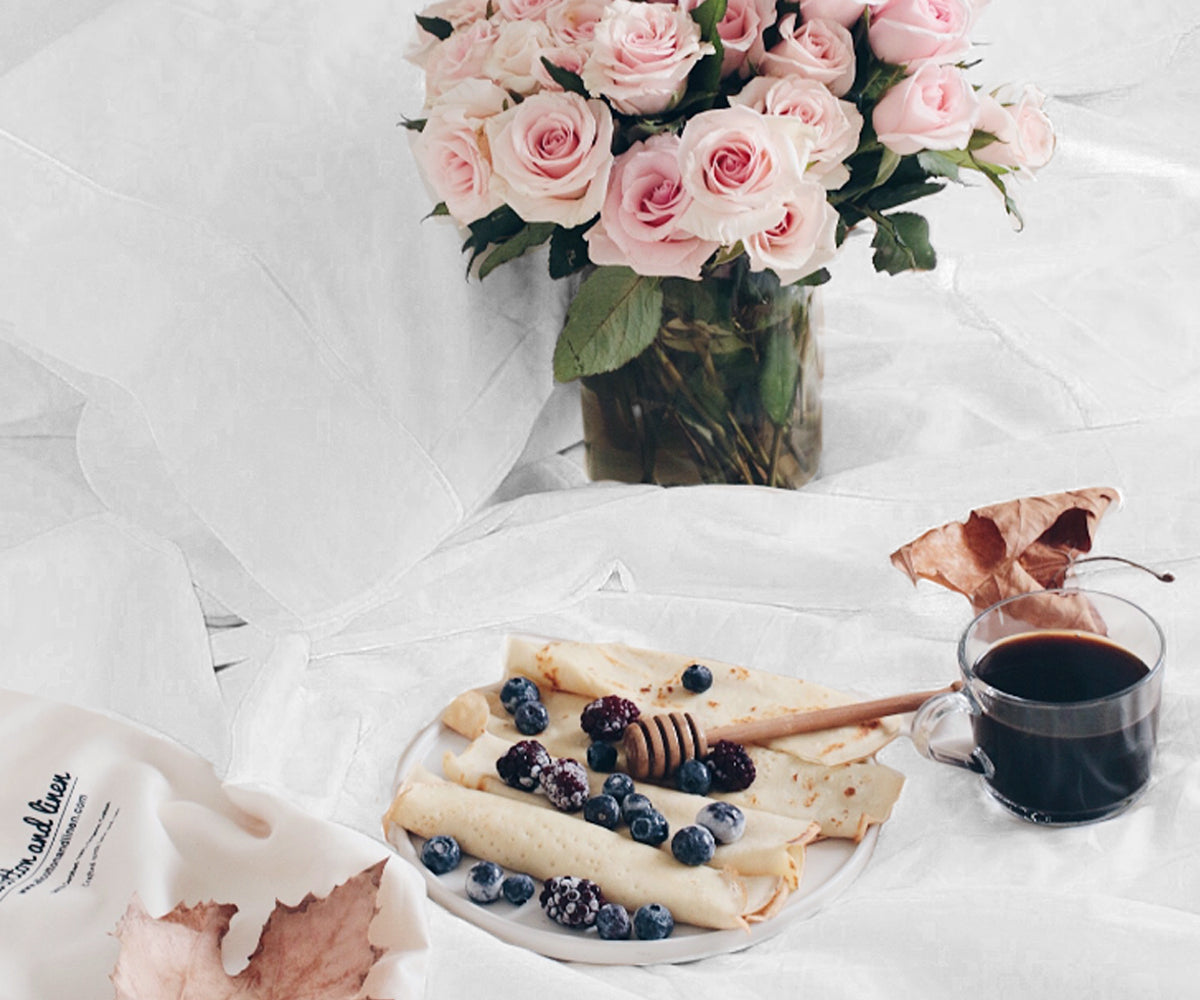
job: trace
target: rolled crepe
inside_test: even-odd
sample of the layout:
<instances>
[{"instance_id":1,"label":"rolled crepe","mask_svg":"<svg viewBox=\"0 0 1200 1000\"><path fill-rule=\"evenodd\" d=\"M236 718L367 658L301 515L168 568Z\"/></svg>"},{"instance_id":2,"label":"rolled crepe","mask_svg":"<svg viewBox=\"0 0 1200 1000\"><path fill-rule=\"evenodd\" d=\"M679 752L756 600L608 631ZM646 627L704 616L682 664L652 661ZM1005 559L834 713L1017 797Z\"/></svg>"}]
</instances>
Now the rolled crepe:
<instances>
[{"instance_id":1,"label":"rolled crepe","mask_svg":"<svg viewBox=\"0 0 1200 1000\"><path fill-rule=\"evenodd\" d=\"M807 819L799 820L747 807L745 833L732 844L718 845L710 865L744 875L768 875L782 877L789 889L796 889L802 876L805 849L820 833L820 825ZM441 769L449 779L466 787L488 792L545 809L555 808L543 795L512 788L499 778L495 766L497 759L506 753L512 744L489 733L483 733L460 754L445 753ZM639 787L666 818L672 832L695 823L698 812L714 799L647 784ZM600 793L604 776L589 772L592 795ZM669 840L657 849L671 856ZM619 836L629 837L627 828L621 827L616 831ZM587 823L577 812L573 816L578 824Z\"/></svg>"},{"instance_id":2,"label":"rolled crepe","mask_svg":"<svg viewBox=\"0 0 1200 1000\"><path fill-rule=\"evenodd\" d=\"M385 835L395 845L406 830L425 838L441 834L454 836L465 852L543 880L566 874L596 881L607 899L632 909L655 901L667 907L678 921L713 929L744 928L775 915L789 894L782 877L742 877L706 866L686 867L655 848L629 840L595 824L581 823L577 817L441 780L424 773L415 773L402 785L384 818Z\"/></svg>"},{"instance_id":3,"label":"rolled crepe","mask_svg":"<svg viewBox=\"0 0 1200 1000\"><path fill-rule=\"evenodd\" d=\"M520 674L536 682L545 696L547 690L566 691L590 700L614 693L633 701L645 715L676 710L690 712L703 729L850 703L860 699L811 682L725 663L621 645L562 641L546 641L509 635L505 648L505 678ZM772 740L767 746L809 762L834 765L868 757L893 739L900 729L894 719L874 722ZM697 695L682 687L681 676L686 665L701 661L714 675L710 690Z\"/></svg>"}]
</instances>

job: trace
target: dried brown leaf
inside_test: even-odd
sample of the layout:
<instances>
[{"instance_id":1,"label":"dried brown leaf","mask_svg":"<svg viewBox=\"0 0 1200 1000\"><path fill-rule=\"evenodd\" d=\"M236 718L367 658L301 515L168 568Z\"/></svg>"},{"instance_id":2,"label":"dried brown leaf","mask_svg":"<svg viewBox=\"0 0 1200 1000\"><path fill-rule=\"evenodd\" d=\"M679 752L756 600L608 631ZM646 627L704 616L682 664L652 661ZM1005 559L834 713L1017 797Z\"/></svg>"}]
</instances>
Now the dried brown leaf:
<instances>
[{"instance_id":1,"label":"dried brown leaf","mask_svg":"<svg viewBox=\"0 0 1200 1000\"><path fill-rule=\"evenodd\" d=\"M190 908L180 904L160 918L151 917L136 894L115 930L121 949L111 978L116 988L116 1000L159 1000L164 997L202 1000L353 1000L383 950L368 941L368 928L378 910L376 901L386 860L381 860L320 898L310 893L295 907L278 902L262 931L257 949L239 975L230 978L221 961L221 943L238 908L234 904L202 903Z\"/></svg>"},{"instance_id":2,"label":"dried brown leaf","mask_svg":"<svg viewBox=\"0 0 1200 1000\"><path fill-rule=\"evenodd\" d=\"M1119 498L1116 489L1092 488L1048 495L1022 498L972 510L965 522L953 522L930 530L892 554L891 561L914 581L928 579L966 596L977 612L1006 597L1060 586L1073 559L1091 550L1095 528L1110 504ZM1059 601L1046 608L1047 621L1036 623L1064 627L1098 627L1087 602Z\"/></svg>"}]
</instances>

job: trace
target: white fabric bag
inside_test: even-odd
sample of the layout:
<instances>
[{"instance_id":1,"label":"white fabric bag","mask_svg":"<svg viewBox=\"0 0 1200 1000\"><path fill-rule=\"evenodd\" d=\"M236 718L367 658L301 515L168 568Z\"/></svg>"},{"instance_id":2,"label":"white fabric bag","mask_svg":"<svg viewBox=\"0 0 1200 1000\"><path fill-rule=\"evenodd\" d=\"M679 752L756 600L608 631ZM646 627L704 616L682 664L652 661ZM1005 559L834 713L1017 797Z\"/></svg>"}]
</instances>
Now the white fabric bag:
<instances>
[{"instance_id":1,"label":"white fabric bag","mask_svg":"<svg viewBox=\"0 0 1200 1000\"><path fill-rule=\"evenodd\" d=\"M262 791L220 783L207 761L166 740L104 715L10 691L1 691L0 700L0 892L0 1000L112 996L110 975L118 959L117 925L135 892L154 918L175 907L213 900L238 906L221 950L227 973L235 974L253 953L263 925L279 900L294 907L310 892L320 897L390 854L389 847L344 827L317 819ZM412 868L393 856L385 866L369 939L384 950L364 985L363 996L405 998L422 996L428 940L422 880Z\"/></svg>"}]
</instances>

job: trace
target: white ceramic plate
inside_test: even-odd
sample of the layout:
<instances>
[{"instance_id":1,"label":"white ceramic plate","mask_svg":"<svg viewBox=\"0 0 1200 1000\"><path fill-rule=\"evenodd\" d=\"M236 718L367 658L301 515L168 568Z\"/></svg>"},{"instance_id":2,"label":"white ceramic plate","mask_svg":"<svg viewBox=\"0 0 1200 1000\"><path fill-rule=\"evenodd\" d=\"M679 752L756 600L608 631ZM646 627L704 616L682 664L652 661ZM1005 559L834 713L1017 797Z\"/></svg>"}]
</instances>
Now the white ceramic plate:
<instances>
[{"instance_id":1,"label":"white ceramic plate","mask_svg":"<svg viewBox=\"0 0 1200 1000\"><path fill-rule=\"evenodd\" d=\"M423 838L408 836L395 845L399 853L415 865L425 878L429 896L442 907L502 940L553 958L594 964L637 965L683 962L744 949L814 915L850 885L868 863L878 837L879 825L872 825L860 843L841 840L823 840L807 848L802 882L775 918L753 925L749 931L733 930L715 931L678 923L671 937L658 941L609 941L600 939L594 931L571 930L555 923L544 914L535 897L523 906L514 906L502 898L486 906L470 901L465 892L466 872L476 859L466 854L456 870L441 876L434 875L418 859ZM466 740L437 721L421 731L401 756L397 771L397 786L414 767L422 765L434 774L442 774L441 759L447 750L459 753L467 746Z\"/></svg>"}]
</instances>

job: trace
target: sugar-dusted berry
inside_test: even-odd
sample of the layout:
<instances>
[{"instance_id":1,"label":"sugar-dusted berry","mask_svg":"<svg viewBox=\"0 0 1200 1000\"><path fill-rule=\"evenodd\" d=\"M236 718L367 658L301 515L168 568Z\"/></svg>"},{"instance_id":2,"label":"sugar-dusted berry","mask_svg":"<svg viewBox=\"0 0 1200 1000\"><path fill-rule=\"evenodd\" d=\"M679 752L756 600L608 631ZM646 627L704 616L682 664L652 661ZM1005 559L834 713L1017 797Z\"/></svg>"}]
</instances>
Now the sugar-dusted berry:
<instances>
[{"instance_id":1,"label":"sugar-dusted berry","mask_svg":"<svg viewBox=\"0 0 1200 1000\"><path fill-rule=\"evenodd\" d=\"M519 705L516 709L513 716L516 727L522 734L532 736L543 732L549 724L549 714L547 709L541 701L528 701Z\"/></svg>"},{"instance_id":2,"label":"sugar-dusted berry","mask_svg":"<svg viewBox=\"0 0 1200 1000\"><path fill-rule=\"evenodd\" d=\"M539 787L541 771L550 764L552 759L543 745L538 740L523 740L510 747L508 751L496 761L497 773L507 785L525 791L532 791Z\"/></svg>"},{"instance_id":3,"label":"sugar-dusted berry","mask_svg":"<svg viewBox=\"0 0 1200 1000\"><path fill-rule=\"evenodd\" d=\"M448 835L437 835L426 840L421 849L420 856L422 862L428 870L437 875L445 874L457 867L461 860L461 849L455 838Z\"/></svg>"},{"instance_id":4,"label":"sugar-dusted berry","mask_svg":"<svg viewBox=\"0 0 1200 1000\"><path fill-rule=\"evenodd\" d=\"M679 790L690 794L707 795L712 785L712 772L709 766L703 761L695 759L690 759L683 762L676 771L676 784Z\"/></svg>"},{"instance_id":5,"label":"sugar-dusted berry","mask_svg":"<svg viewBox=\"0 0 1200 1000\"><path fill-rule=\"evenodd\" d=\"M722 791L739 791L749 787L756 778L756 767L743 745L727 740L720 740L710 748L709 753L705 759L713 770L713 786Z\"/></svg>"},{"instance_id":6,"label":"sugar-dusted berry","mask_svg":"<svg viewBox=\"0 0 1200 1000\"><path fill-rule=\"evenodd\" d=\"M594 741L588 746L587 757L588 766L593 770L599 772L611 772L616 767L618 754L615 746L610 743L599 741Z\"/></svg>"},{"instance_id":7,"label":"sugar-dusted berry","mask_svg":"<svg viewBox=\"0 0 1200 1000\"><path fill-rule=\"evenodd\" d=\"M505 874L500 866L492 861L477 861L468 871L465 886L467 895L472 901L482 904L492 903L500 897Z\"/></svg>"},{"instance_id":8,"label":"sugar-dusted berry","mask_svg":"<svg viewBox=\"0 0 1200 1000\"><path fill-rule=\"evenodd\" d=\"M550 918L563 926L573 929L583 929L594 925L599 911L605 902L599 886L590 880L574 876L556 876L545 881L539 899L541 906Z\"/></svg>"},{"instance_id":9,"label":"sugar-dusted berry","mask_svg":"<svg viewBox=\"0 0 1200 1000\"><path fill-rule=\"evenodd\" d=\"M672 855L684 865L695 866L705 864L713 859L716 843L713 834L702 825L689 825L678 830L672 838L671 843Z\"/></svg>"},{"instance_id":10,"label":"sugar-dusted berry","mask_svg":"<svg viewBox=\"0 0 1200 1000\"><path fill-rule=\"evenodd\" d=\"M586 769L577 761L571 758L558 758L542 769L540 777L541 785L551 803L558 809L569 812L581 809L590 795Z\"/></svg>"},{"instance_id":11,"label":"sugar-dusted berry","mask_svg":"<svg viewBox=\"0 0 1200 1000\"><path fill-rule=\"evenodd\" d=\"M675 924L673 916L668 908L661 904L651 903L639 907L635 912L632 923L634 932L637 938L643 940L658 940L666 938L673 932Z\"/></svg>"},{"instance_id":12,"label":"sugar-dusted berry","mask_svg":"<svg viewBox=\"0 0 1200 1000\"><path fill-rule=\"evenodd\" d=\"M501 703L505 710L511 714L523 703L531 701L540 701L540 690L532 680L522 676L515 676L508 679L501 688L500 697Z\"/></svg>"},{"instance_id":13,"label":"sugar-dusted berry","mask_svg":"<svg viewBox=\"0 0 1200 1000\"><path fill-rule=\"evenodd\" d=\"M716 801L703 806L696 816L696 823L710 830L718 844L732 844L743 835L745 828L745 816L741 809L734 805L723 801Z\"/></svg>"},{"instance_id":14,"label":"sugar-dusted berry","mask_svg":"<svg viewBox=\"0 0 1200 1000\"><path fill-rule=\"evenodd\" d=\"M581 728L594 740L613 742L620 740L627 725L640 716L640 711L634 703L617 695L608 695L590 702L583 710L580 719Z\"/></svg>"},{"instance_id":15,"label":"sugar-dusted berry","mask_svg":"<svg viewBox=\"0 0 1200 1000\"><path fill-rule=\"evenodd\" d=\"M517 906L523 905L536 893L536 887L533 879L528 874L519 873L506 876L501 885L501 893L508 902Z\"/></svg>"}]
</instances>

